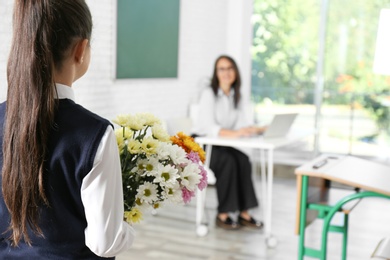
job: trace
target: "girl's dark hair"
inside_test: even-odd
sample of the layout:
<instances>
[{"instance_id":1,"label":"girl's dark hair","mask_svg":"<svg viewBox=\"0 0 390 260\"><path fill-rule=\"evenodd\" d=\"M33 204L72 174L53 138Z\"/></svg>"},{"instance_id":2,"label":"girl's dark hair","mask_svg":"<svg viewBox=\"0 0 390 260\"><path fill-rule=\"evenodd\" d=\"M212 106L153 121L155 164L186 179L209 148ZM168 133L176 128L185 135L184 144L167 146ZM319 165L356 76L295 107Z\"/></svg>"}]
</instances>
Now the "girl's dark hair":
<instances>
[{"instance_id":1,"label":"girl's dark hair","mask_svg":"<svg viewBox=\"0 0 390 260\"><path fill-rule=\"evenodd\" d=\"M241 97L240 89L241 87L241 79L237 64L236 63L232 57L225 55L220 55L215 62L213 76L211 82L211 86L215 95L217 95L219 87L219 81L217 75L217 63L222 59L226 59L231 62L232 65L235 72L235 74L236 78L231 87L234 89L234 102L236 109L237 107Z\"/></svg>"},{"instance_id":2,"label":"girl's dark hair","mask_svg":"<svg viewBox=\"0 0 390 260\"><path fill-rule=\"evenodd\" d=\"M84 0L16 0L14 5L13 24L13 39L7 67L7 73L8 87L5 124L4 128L3 145L2 193L11 217L10 226L12 245L17 246L22 238L26 243L31 244L31 240L28 234L29 227L36 235L43 236L42 232L38 224L39 220L39 207L48 203L44 188L44 179L45 169L44 162L47 155L47 145L49 133L53 123L57 95L55 87L54 71L61 71L63 61L71 52L77 41L91 38L92 20L90 11Z\"/></svg>"}]
</instances>

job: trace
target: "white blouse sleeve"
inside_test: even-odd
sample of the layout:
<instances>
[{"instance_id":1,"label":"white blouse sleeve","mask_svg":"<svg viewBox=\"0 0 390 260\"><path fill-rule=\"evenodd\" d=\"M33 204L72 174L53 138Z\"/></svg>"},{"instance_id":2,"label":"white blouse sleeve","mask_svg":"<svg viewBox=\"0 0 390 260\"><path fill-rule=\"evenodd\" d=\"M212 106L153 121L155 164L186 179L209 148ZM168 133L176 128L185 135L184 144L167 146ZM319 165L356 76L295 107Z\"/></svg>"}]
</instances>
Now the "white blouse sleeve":
<instances>
[{"instance_id":1,"label":"white blouse sleeve","mask_svg":"<svg viewBox=\"0 0 390 260\"><path fill-rule=\"evenodd\" d=\"M101 257L112 257L125 250L131 247L135 236L134 229L127 223L123 221L124 210L122 180L119 155L114 132L111 126L108 126L99 146L95 158L92 170L84 177L81 189L81 197L85 210L87 225L85 232L85 242L92 252Z\"/></svg>"}]
</instances>

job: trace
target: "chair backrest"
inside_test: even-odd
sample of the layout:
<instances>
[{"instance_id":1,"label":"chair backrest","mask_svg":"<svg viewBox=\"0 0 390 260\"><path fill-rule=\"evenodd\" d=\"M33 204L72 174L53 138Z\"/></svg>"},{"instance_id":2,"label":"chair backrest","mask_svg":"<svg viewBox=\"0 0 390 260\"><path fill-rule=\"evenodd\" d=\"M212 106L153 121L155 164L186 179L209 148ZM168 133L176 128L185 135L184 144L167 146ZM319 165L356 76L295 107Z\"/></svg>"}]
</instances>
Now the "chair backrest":
<instances>
[{"instance_id":1,"label":"chair backrest","mask_svg":"<svg viewBox=\"0 0 390 260\"><path fill-rule=\"evenodd\" d=\"M177 118L172 118L167 120L166 125L167 123L167 131L169 135L175 135L179 132L182 132L188 135L190 135L191 134L192 122L191 118L187 117L175 117Z\"/></svg>"}]
</instances>

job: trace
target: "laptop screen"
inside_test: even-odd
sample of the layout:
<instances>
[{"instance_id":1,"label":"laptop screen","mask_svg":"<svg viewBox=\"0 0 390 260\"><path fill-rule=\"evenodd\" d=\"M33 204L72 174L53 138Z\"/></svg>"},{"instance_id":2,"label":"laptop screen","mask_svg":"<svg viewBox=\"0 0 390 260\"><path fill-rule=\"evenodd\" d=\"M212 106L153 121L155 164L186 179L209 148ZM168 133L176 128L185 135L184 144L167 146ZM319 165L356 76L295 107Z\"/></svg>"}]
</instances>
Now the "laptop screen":
<instances>
[{"instance_id":1,"label":"laptop screen","mask_svg":"<svg viewBox=\"0 0 390 260\"><path fill-rule=\"evenodd\" d=\"M296 113L288 113L286 114L276 114L264 133L264 137L283 137L287 135L290 129L298 114Z\"/></svg>"}]
</instances>

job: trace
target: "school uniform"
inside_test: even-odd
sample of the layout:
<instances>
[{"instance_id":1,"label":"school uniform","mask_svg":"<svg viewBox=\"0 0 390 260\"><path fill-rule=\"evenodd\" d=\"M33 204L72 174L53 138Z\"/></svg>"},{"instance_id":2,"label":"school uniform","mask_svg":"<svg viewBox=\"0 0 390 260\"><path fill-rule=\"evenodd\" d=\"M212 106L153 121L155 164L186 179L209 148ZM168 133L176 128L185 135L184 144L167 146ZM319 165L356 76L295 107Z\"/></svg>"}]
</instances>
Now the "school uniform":
<instances>
[{"instance_id":1,"label":"school uniform","mask_svg":"<svg viewBox=\"0 0 390 260\"><path fill-rule=\"evenodd\" d=\"M69 87L57 84L59 103L55 114L54 123L49 135L48 153L45 159L45 169L44 182L45 192L49 202L49 206L40 206L39 226L42 230L44 237L37 236L30 230L29 234L32 241L32 246L28 246L22 239L18 247L11 247L9 237L10 233L8 229L10 217L2 196L0 198L0 259L112 259L120 252L128 249L134 241L134 231L132 227L123 221L123 199L121 174L118 151L112 125L106 120L75 103L73 90ZM0 108L0 126L4 125L6 103L1 103ZM0 160L0 167L3 162L1 153ZM0 144L2 146L2 133L1 131ZM2 179L0 174L0 185Z\"/></svg>"}]
</instances>

